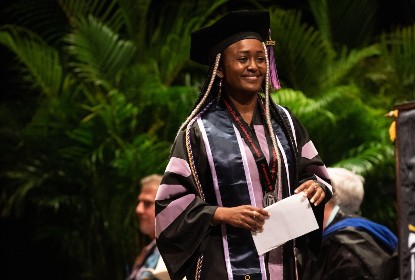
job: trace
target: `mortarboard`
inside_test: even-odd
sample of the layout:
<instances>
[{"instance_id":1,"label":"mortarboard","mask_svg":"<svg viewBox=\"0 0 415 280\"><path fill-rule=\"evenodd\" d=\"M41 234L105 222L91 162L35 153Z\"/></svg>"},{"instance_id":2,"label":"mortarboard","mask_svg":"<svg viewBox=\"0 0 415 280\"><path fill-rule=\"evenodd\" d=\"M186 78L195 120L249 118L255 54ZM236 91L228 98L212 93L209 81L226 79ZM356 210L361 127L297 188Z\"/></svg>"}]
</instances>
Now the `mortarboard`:
<instances>
[{"instance_id":1,"label":"mortarboard","mask_svg":"<svg viewBox=\"0 0 415 280\"><path fill-rule=\"evenodd\" d=\"M225 48L242 39L254 38L263 41L267 39L270 26L270 17L268 11L235 11L227 14L210 26L199 29L191 34L191 40L190 59L201 64L208 65L216 55L217 53L222 52Z\"/></svg>"}]
</instances>

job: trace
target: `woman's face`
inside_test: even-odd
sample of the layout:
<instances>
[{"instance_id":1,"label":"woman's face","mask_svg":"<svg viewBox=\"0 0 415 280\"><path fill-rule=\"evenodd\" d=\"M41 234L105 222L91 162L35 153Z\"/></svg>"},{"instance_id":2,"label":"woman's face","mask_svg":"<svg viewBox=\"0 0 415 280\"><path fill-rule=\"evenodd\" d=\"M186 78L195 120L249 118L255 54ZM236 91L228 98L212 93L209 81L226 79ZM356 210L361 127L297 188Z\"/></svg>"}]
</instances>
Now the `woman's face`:
<instances>
[{"instance_id":1,"label":"woman's face","mask_svg":"<svg viewBox=\"0 0 415 280\"><path fill-rule=\"evenodd\" d=\"M222 69L218 72L223 75L223 81L227 93L234 96L244 94L256 94L260 89L266 73L266 62L264 50L262 43L256 39L244 39L233 44L226 48L224 52L224 59Z\"/></svg>"}]
</instances>

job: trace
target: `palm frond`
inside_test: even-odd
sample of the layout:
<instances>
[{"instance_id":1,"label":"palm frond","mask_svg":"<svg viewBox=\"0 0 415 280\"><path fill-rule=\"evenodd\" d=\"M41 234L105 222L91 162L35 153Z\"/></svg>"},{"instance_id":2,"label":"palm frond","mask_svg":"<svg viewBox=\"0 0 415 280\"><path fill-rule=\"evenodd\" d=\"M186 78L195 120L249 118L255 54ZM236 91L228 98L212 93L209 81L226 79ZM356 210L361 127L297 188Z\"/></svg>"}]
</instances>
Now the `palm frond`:
<instances>
[{"instance_id":1,"label":"palm frond","mask_svg":"<svg viewBox=\"0 0 415 280\"><path fill-rule=\"evenodd\" d=\"M161 13L167 18L159 17L155 28L149 37L149 44L146 46L150 57L157 59L158 70L163 84L170 85L175 79L185 63L189 60L188 55L190 51L190 38L191 32L199 28L206 23L207 18L216 10L229 0L219 0L212 3L205 2L196 4L184 1L174 8L176 13L172 14L170 5L162 9Z\"/></svg>"},{"instance_id":2,"label":"palm frond","mask_svg":"<svg viewBox=\"0 0 415 280\"><path fill-rule=\"evenodd\" d=\"M331 28L333 28L334 27L330 24L329 9L328 5L327 0L310 0L309 2L310 8L317 25L319 32L320 32L322 37L326 44L331 45L333 41L331 37L331 32L332 34Z\"/></svg>"},{"instance_id":3,"label":"palm frond","mask_svg":"<svg viewBox=\"0 0 415 280\"><path fill-rule=\"evenodd\" d=\"M350 150L348 157L334 164L334 166L341 167L348 169L358 174L364 176L374 171L377 166L381 165L385 162L389 161L394 158L394 150L392 145L387 145L377 142L373 142L371 143L365 143L354 149Z\"/></svg>"},{"instance_id":4,"label":"palm frond","mask_svg":"<svg viewBox=\"0 0 415 280\"><path fill-rule=\"evenodd\" d=\"M68 51L78 60L72 64L80 78L90 83L103 86L108 90L118 84L123 71L130 63L136 51L134 44L130 41L120 39L118 34L114 32L102 22L91 16L79 20L79 29L74 32L67 37L67 41L69 44Z\"/></svg>"},{"instance_id":5,"label":"palm frond","mask_svg":"<svg viewBox=\"0 0 415 280\"><path fill-rule=\"evenodd\" d=\"M378 109L373 109L360 101L361 89L356 86L340 86L332 88L324 93L321 97L312 99L306 97L303 93L287 89L280 90L272 94L273 100L281 105L287 106L299 120L303 123L324 160L327 165L331 165L345 159L354 157L357 153L352 153L356 147L375 142L387 145L387 133L388 125L387 121L383 116L385 112Z\"/></svg>"},{"instance_id":6,"label":"palm frond","mask_svg":"<svg viewBox=\"0 0 415 280\"><path fill-rule=\"evenodd\" d=\"M163 97L167 87L162 82L158 70L157 62L150 58L147 63L137 63L132 65L125 71L124 71L121 79L122 83L120 85L120 91L124 93L127 99L135 104L139 107L147 106L148 104L163 103L165 102Z\"/></svg>"},{"instance_id":7,"label":"palm frond","mask_svg":"<svg viewBox=\"0 0 415 280\"><path fill-rule=\"evenodd\" d=\"M308 98L301 92L290 89L281 89L271 95L274 102L283 106L287 107L294 113L296 117L302 120L303 122L308 123L307 119L313 120L319 124L326 122L331 122L335 121L334 114L325 108L326 104L332 100L336 96L325 96L325 98L320 100Z\"/></svg>"},{"instance_id":8,"label":"palm frond","mask_svg":"<svg viewBox=\"0 0 415 280\"><path fill-rule=\"evenodd\" d=\"M2 188L2 195L0 198L0 205L3 216L10 216L12 213L18 216L22 214L24 210L24 206L27 205L27 198L29 194L41 186L48 178L50 174L41 172L40 161L38 160L32 164L20 166L19 170L9 170L1 173L1 177L5 180L9 180L13 183Z\"/></svg>"},{"instance_id":9,"label":"palm frond","mask_svg":"<svg viewBox=\"0 0 415 280\"><path fill-rule=\"evenodd\" d=\"M114 168L116 168L121 176L132 176L129 174L140 174L163 173L167 162L168 155L170 151L170 146L169 142L164 142L153 136L142 134L136 137L131 143L120 149L111 163ZM140 178L139 175L134 175L137 180Z\"/></svg>"},{"instance_id":10,"label":"palm frond","mask_svg":"<svg viewBox=\"0 0 415 280\"><path fill-rule=\"evenodd\" d=\"M68 29L68 23L62 11L56 1L52 0L34 0L29 2L25 1L12 1L15 2L5 8L1 13L3 22L13 22L13 24L29 29L34 33L38 34L44 41L52 45L57 45Z\"/></svg>"},{"instance_id":11,"label":"palm frond","mask_svg":"<svg viewBox=\"0 0 415 280\"><path fill-rule=\"evenodd\" d=\"M332 56L330 48L326 44L319 32L309 25L302 23L301 18L301 13L293 11L271 10L271 27L276 43L276 62L280 78L284 87L289 87L294 89L303 90L307 89L307 95L315 95L319 90L317 82L320 76L327 66L326 65Z\"/></svg>"},{"instance_id":12,"label":"palm frond","mask_svg":"<svg viewBox=\"0 0 415 280\"><path fill-rule=\"evenodd\" d=\"M309 2L312 12L317 23L318 28L327 42L336 49L343 46L354 47L364 47L369 43L372 38L376 23L376 16L378 8L378 2L373 0L366 1L352 0L348 1L322 0L313 0Z\"/></svg>"},{"instance_id":13,"label":"palm frond","mask_svg":"<svg viewBox=\"0 0 415 280\"><path fill-rule=\"evenodd\" d=\"M353 75L349 75L351 71L355 69L365 61L369 58L377 56L381 53L378 45L374 45L359 49L352 49L349 51L345 46L342 50L336 59L333 63L327 65L328 67L326 68L327 72L321 75L319 81L320 86L323 91L326 89L336 85L342 84L346 84L350 83L350 78Z\"/></svg>"},{"instance_id":14,"label":"palm frond","mask_svg":"<svg viewBox=\"0 0 415 280\"><path fill-rule=\"evenodd\" d=\"M126 0L118 0L118 4L122 15L124 20L123 21L128 38L129 38L134 42L138 50L145 50L148 44L146 34L149 28L148 19L148 15L151 14L149 10L152 2L151 0L130 1ZM142 51L137 54L138 58L138 61L143 61L146 56L145 52Z\"/></svg>"},{"instance_id":15,"label":"palm frond","mask_svg":"<svg viewBox=\"0 0 415 280\"><path fill-rule=\"evenodd\" d=\"M78 1L76 0L58 0L59 5L71 24L76 27L79 23L78 20L86 17L91 16L98 18L103 22L110 28L116 32L120 31L124 24L124 18L122 12L119 7L118 2L120 1L114 0L105 1L95 0Z\"/></svg>"},{"instance_id":16,"label":"palm frond","mask_svg":"<svg viewBox=\"0 0 415 280\"><path fill-rule=\"evenodd\" d=\"M415 86L415 63L414 65L415 57L415 25L399 28L394 32L388 34L386 33L382 35L381 42L382 50L392 64L393 67L396 72L400 82L403 86L408 88L410 94L412 90L412 98L409 95L408 98L413 99L415 95L413 90Z\"/></svg>"},{"instance_id":17,"label":"palm frond","mask_svg":"<svg viewBox=\"0 0 415 280\"><path fill-rule=\"evenodd\" d=\"M63 76L63 70L60 61L58 52L47 44L35 34L24 28L9 25L0 30L0 43L10 49L24 66L24 68L30 79L31 84L35 87L39 87L43 93L50 97L54 96L60 92Z\"/></svg>"}]
</instances>

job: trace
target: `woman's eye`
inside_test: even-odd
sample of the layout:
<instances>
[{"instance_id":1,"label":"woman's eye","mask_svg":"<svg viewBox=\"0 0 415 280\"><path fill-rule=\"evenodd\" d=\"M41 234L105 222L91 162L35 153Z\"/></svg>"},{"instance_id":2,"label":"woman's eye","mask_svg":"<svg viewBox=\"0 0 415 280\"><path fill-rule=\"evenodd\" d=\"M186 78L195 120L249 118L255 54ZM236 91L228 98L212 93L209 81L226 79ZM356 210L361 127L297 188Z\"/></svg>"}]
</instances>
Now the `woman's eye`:
<instances>
[{"instance_id":1,"label":"woman's eye","mask_svg":"<svg viewBox=\"0 0 415 280\"><path fill-rule=\"evenodd\" d=\"M246 62L247 61L247 57L241 57L237 59L239 60L238 61L242 62Z\"/></svg>"},{"instance_id":2,"label":"woman's eye","mask_svg":"<svg viewBox=\"0 0 415 280\"><path fill-rule=\"evenodd\" d=\"M257 60L259 62L264 62L265 61L265 57L258 57Z\"/></svg>"}]
</instances>

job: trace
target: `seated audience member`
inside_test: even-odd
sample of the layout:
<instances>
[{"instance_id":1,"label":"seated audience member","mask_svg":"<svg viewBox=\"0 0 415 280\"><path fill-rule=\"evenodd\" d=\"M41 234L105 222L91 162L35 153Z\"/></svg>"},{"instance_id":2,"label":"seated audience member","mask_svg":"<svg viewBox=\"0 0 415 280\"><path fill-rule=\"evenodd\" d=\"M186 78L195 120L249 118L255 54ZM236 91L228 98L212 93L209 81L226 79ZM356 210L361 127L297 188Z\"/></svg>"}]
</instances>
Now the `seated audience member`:
<instances>
[{"instance_id":1,"label":"seated audience member","mask_svg":"<svg viewBox=\"0 0 415 280\"><path fill-rule=\"evenodd\" d=\"M168 278L167 270L163 264L163 261L157 248L155 234L155 202L156 194L162 178L162 175L155 174L144 177L140 182L141 186L141 190L138 196L138 203L136 209L136 213L139 219L139 224L141 233L149 237L152 241L145 247L144 247L136 259L131 273L127 280L157 280L166 279L166 274ZM157 268L164 267L164 273L159 271L158 272L164 275L156 277L153 273L156 266Z\"/></svg>"},{"instance_id":2,"label":"seated audience member","mask_svg":"<svg viewBox=\"0 0 415 280\"><path fill-rule=\"evenodd\" d=\"M364 194L364 178L344 168L327 168L333 188L333 198L325 205L323 239L319 258L315 260L304 256L299 256L299 267L300 279L313 279L317 280L332 279L340 280L345 279L382 279L387 280L398 279L397 237L384 226L356 215L360 208Z\"/></svg>"}]
</instances>

